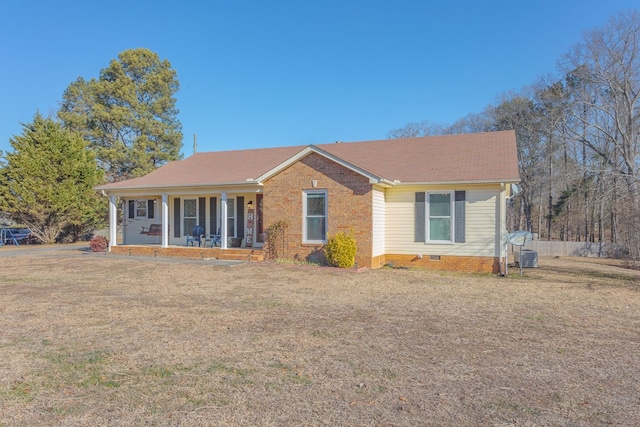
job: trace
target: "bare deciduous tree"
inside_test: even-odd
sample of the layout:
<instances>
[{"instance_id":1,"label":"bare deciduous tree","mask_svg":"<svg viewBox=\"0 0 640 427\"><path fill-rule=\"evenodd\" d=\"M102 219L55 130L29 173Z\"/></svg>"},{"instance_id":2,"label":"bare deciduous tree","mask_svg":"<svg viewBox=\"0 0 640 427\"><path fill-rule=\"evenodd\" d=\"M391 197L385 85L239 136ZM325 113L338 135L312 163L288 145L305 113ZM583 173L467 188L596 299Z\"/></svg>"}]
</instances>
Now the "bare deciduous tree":
<instances>
[{"instance_id":1,"label":"bare deciduous tree","mask_svg":"<svg viewBox=\"0 0 640 427\"><path fill-rule=\"evenodd\" d=\"M617 198L617 202L626 202L616 211L626 217L625 225L629 230L619 230L625 237L624 242L634 259L640 259L640 236L637 232L640 227L638 216L640 204L638 198L639 183L640 115L640 12L635 11L615 17L603 28L594 30L586 34L582 43L577 44L565 57L561 69L566 72L572 91L572 108L569 113L574 125L567 128L572 138L583 146L583 162L586 173L611 181L611 175L625 184L625 197ZM600 188L606 188L603 182Z\"/></svg>"}]
</instances>

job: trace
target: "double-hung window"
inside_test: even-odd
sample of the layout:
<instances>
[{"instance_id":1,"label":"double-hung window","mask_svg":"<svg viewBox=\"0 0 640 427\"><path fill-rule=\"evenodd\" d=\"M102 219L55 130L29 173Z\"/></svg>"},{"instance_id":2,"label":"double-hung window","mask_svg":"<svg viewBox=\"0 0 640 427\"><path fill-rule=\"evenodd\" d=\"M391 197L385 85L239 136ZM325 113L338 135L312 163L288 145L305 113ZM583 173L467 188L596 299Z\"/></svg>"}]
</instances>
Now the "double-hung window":
<instances>
[{"instance_id":1,"label":"double-hung window","mask_svg":"<svg viewBox=\"0 0 640 427\"><path fill-rule=\"evenodd\" d=\"M327 221L327 194L326 190L307 190L303 192L303 243L326 243Z\"/></svg>"},{"instance_id":2,"label":"double-hung window","mask_svg":"<svg viewBox=\"0 0 640 427\"><path fill-rule=\"evenodd\" d=\"M438 192L415 192L415 242L438 243L464 243L466 231L466 191L440 191Z\"/></svg>"},{"instance_id":3,"label":"double-hung window","mask_svg":"<svg viewBox=\"0 0 640 427\"><path fill-rule=\"evenodd\" d=\"M427 193L427 212L428 216L427 221L428 238L427 241L434 242L452 242L452 234L453 218L452 193Z\"/></svg>"},{"instance_id":4,"label":"double-hung window","mask_svg":"<svg viewBox=\"0 0 640 427\"><path fill-rule=\"evenodd\" d=\"M135 217L138 218L146 218L147 216L147 200L141 199L136 199L135 202Z\"/></svg>"},{"instance_id":5,"label":"double-hung window","mask_svg":"<svg viewBox=\"0 0 640 427\"><path fill-rule=\"evenodd\" d=\"M189 235L197 224L198 200L196 199L184 199L183 204L183 215L184 231L184 235Z\"/></svg>"},{"instance_id":6,"label":"double-hung window","mask_svg":"<svg viewBox=\"0 0 640 427\"><path fill-rule=\"evenodd\" d=\"M128 219L147 218L154 218L155 199L144 200L146 199L132 199L128 201Z\"/></svg>"},{"instance_id":7,"label":"double-hung window","mask_svg":"<svg viewBox=\"0 0 640 427\"><path fill-rule=\"evenodd\" d=\"M235 227L236 221L236 211L235 207L236 207L234 198L228 198L227 201L227 237L235 237L236 235Z\"/></svg>"}]
</instances>

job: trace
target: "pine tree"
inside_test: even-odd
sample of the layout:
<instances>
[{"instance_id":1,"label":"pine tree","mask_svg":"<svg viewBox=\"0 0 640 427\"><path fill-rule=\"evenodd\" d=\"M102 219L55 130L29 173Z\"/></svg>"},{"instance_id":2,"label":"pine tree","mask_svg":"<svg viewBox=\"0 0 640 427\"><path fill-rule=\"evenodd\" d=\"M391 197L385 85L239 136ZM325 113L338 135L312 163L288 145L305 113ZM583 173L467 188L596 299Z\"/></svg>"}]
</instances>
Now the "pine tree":
<instances>
[{"instance_id":1,"label":"pine tree","mask_svg":"<svg viewBox=\"0 0 640 427\"><path fill-rule=\"evenodd\" d=\"M107 176L108 181L113 182L144 175L166 162L179 159L182 142L181 124L177 118L178 112L174 95L180 87L176 74L167 60L160 60L157 54L147 49L142 48L124 51L104 69L100 73L100 78L87 81L80 77L65 90L62 105L58 115L66 127L81 133L96 153L96 157Z\"/></svg>"}]
</instances>

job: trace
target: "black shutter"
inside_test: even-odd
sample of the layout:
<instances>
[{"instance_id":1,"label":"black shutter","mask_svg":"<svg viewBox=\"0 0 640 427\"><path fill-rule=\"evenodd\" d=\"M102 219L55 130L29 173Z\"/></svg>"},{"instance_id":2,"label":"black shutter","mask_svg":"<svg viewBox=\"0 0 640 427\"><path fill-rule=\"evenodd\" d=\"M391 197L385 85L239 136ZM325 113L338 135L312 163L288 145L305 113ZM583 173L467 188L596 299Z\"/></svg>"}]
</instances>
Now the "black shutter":
<instances>
[{"instance_id":1,"label":"black shutter","mask_svg":"<svg viewBox=\"0 0 640 427\"><path fill-rule=\"evenodd\" d=\"M198 201L198 225L202 226L204 229L206 226L206 198L204 197L200 197Z\"/></svg>"},{"instance_id":2,"label":"black shutter","mask_svg":"<svg viewBox=\"0 0 640 427\"><path fill-rule=\"evenodd\" d=\"M455 228L454 232L455 234L455 243L465 243L465 233L466 229L465 225L466 219L466 213L465 209L466 201L466 191L455 191L455 218L454 216Z\"/></svg>"},{"instance_id":3,"label":"black shutter","mask_svg":"<svg viewBox=\"0 0 640 427\"><path fill-rule=\"evenodd\" d=\"M219 234L218 232L217 221L217 197L211 197L210 200L210 225L209 230L210 234Z\"/></svg>"},{"instance_id":4,"label":"black shutter","mask_svg":"<svg viewBox=\"0 0 640 427\"><path fill-rule=\"evenodd\" d=\"M134 219L135 215L135 201L133 200L129 200L128 203L128 218L130 219Z\"/></svg>"},{"instance_id":5,"label":"black shutter","mask_svg":"<svg viewBox=\"0 0 640 427\"><path fill-rule=\"evenodd\" d=\"M154 217L155 200L151 199L147 201L149 202L148 203L147 216L149 219L153 219Z\"/></svg>"},{"instance_id":6,"label":"black shutter","mask_svg":"<svg viewBox=\"0 0 640 427\"><path fill-rule=\"evenodd\" d=\"M245 222L244 218L245 214L244 209L244 197L240 195L237 199L236 211L237 213L237 237L244 238L245 234Z\"/></svg>"},{"instance_id":7,"label":"black shutter","mask_svg":"<svg viewBox=\"0 0 640 427\"><path fill-rule=\"evenodd\" d=\"M180 228L181 222L180 212L181 214L180 198L175 197L177 198L174 198L174 237L176 238L180 238L181 236L181 232Z\"/></svg>"},{"instance_id":8,"label":"black shutter","mask_svg":"<svg viewBox=\"0 0 640 427\"><path fill-rule=\"evenodd\" d=\"M425 227L425 208L425 192L416 192L415 195L415 242L426 242Z\"/></svg>"}]
</instances>

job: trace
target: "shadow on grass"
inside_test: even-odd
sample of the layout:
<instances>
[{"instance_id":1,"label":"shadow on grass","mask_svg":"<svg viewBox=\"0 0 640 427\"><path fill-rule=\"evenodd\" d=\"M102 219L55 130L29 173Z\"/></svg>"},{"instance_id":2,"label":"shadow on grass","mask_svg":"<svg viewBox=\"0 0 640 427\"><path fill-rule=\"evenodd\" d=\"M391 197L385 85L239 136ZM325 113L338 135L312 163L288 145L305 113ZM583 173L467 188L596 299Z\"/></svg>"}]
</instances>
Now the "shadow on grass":
<instances>
[{"instance_id":1,"label":"shadow on grass","mask_svg":"<svg viewBox=\"0 0 640 427\"><path fill-rule=\"evenodd\" d=\"M556 266L545 266L540 268L539 272L532 272L528 277L535 280L547 281L552 274L554 282L570 284L578 286L582 286L588 289L593 289L613 288L618 289L622 288L638 292L640 292L640 277L633 274L626 274L623 272L616 272L604 271L593 269L579 269L573 268L569 269Z\"/></svg>"}]
</instances>

